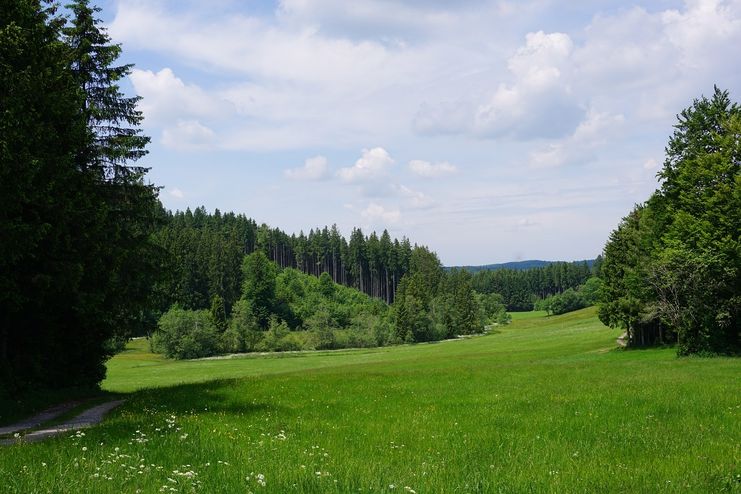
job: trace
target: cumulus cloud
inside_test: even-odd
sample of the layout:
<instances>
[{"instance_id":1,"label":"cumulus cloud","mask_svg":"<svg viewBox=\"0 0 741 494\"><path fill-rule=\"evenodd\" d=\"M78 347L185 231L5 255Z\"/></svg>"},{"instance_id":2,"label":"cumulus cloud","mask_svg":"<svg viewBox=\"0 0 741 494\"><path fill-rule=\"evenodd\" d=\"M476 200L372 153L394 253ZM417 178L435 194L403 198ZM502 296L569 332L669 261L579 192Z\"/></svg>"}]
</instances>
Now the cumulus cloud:
<instances>
[{"instance_id":1,"label":"cumulus cloud","mask_svg":"<svg viewBox=\"0 0 741 494\"><path fill-rule=\"evenodd\" d=\"M573 53L573 85L577 93L588 94L592 103L606 109L620 109L643 122L671 122L679 109L689 104L699 91L709 92L714 84L733 87L741 81L737 63L729 63L728 48L741 44L741 3L737 0L724 1L710 0L687 0L683 9L652 12L638 6L608 15L598 13L584 30L583 40Z\"/></svg>"},{"instance_id":2,"label":"cumulus cloud","mask_svg":"<svg viewBox=\"0 0 741 494\"><path fill-rule=\"evenodd\" d=\"M388 209L378 203L372 202L361 212L361 216L372 224L390 225L397 224L401 218L401 213L399 209Z\"/></svg>"},{"instance_id":3,"label":"cumulus cloud","mask_svg":"<svg viewBox=\"0 0 741 494\"><path fill-rule=\"evenodd\" d=\"M446 161L435 163L434 164L427 161L419 160L411 160L408 165L410 170L415 174L422 177L435 178L445 176L456 173L457 169L455 166Z\"/></svg>"},{"instance_id":4,"label":"cumulus cloud","mask_svg":"<svg viewBox=\"0 0 741 494\"><path fill-rule=\"evenodd\" d=\"M163 130L162 137L162 144L166 147L177 150L190 150L207 149L213 147L216 137L214 131L196 120L179 120L174 127L168 127Z\"/></svg>"},{"instance_id":5,"label":"cumulus cloud","mask_svg":"<svg viewBox=\"0 0 741 494\"><path fill-rule=\"evenodd\" d=\"M158 71L135 70L131 77L148 121L172 126L176 120L194 119L206 123L219 134L218 146L245 150L294 149L303 145L355 146L371 138L380 143L384 137L405 135L411 129L419 135L463 135L495 140L503 137L524 140L567 137L584 117L584 109L594 105L616 113L627 104L648 118L672 116L689 95L697 96L697 80L720 83L739 80L737 64L728 62L728 47L741 44L741 3L736 0L688 0L684 8L650 12L640 7L615 9L609 14L593 13L590 25L567 32L535 30L523 36L523 25L542 27L557 8L547 2L417 2L313 0L282 0L275 11L250 11L230 2L222 13L188 2L189 11L167 7L175 1L121 0L108 32L128 48L155 51L184 67L196 67L211 74L228 74L218 86L208 88L186 82L188 77L165 68Z\"/></svg>"},{"instance_id":6,"label":"cumulus cloud","mask_svg":"<svg viewBox=\"0 0 741 494\"><path fill-rule=\"evenodd\" d=\"M570 86L570 59L574 44L568 34L538 32L526 34L525 43L506 61L512 83L500 82L494 91L478 102L464 101L455 104L444 102L436 106L426 103L420 107L415 117L414 126L417 131L423 134L465 133L487 138L507 136L519 139L530 139L544 137L560 137L571 132L584 113Z\"/></svg>"},{"instance_id":7,"label":"cumulus cloud","mask_svg":"<svg viewBox=\"0 0 741 494\"><path fill-rule=\"evenodd\" d=\"M407 206L414 209L420 209L427 208L433 205L434 201L428 196L422 192L413 189L404 185L394 185L393 188L398 195L405 200Z\"/></svg>"},{"instance_id":8,"label":"cumulus cloud","mask_svg":"<svg viewBox=\"0 0 741 494\"><path fill-rule=\"evenodd\" d=\"M291 180L303 180L308 181L325 179L328 175L328 166L327 159L323 156L317 156L312 158L307 159L302 167L284 170L284 175Z\"/></svg>"},{"instance_id":9,"label":"cumulus cloud","mask_svg":"<svg viewBox=\"0 0 741 494\"><path fill-rule=\"evenodd\" d=\"M164 68L157 72L147 70L133 69L129 77L137 94L141 96L140 108L148 121L161 122L167 122L174 119L193 118L220 118L230 115L235 111L233 105L227 101L209 93L196 85L184 83L170 68Z\"/></svg>"},{"instance_id":10,"label":"cumulus cloud","mask_svg":"<svg viewBox=\"0 0 741 494\"><path fill-rule=\"evenodd\" d=\"M681 62L689 69L698 69L708 64L708 56L715 58L726 59L725 53L728 46L737 46L741 38L741 2L735 1L726 2L719 0L687 0L685 11L667 10L661 14L661 19L667 39L679 49L682 56Z\"/></svg>"},{"instance_id":11,"label":"cumulus cloud","mask_svg":"<svg viewBox=\"0 0 741 494\"><path fill-rule=\"evenodd\" d=\"M583 112L570 87L568 70L570 69L569 60L573 47L572 39L565 33L547 33L539 31L526 34L525 42L508 61L508 69L514 77L513 84L501 84L489 99L478 106L474 118L474 131L480 135L490 137L508 135L516 138L559 137L570 132L582 116Z\"/></svg>"},{"instance_id":12,"label":"cumulus cloud","mask_svg":"<svg viewBox=\"0 0 741 494\"><path fill-rule=\"evenodd\" d=\"M363 149L360 157L353 166L340 169L337 174L343 181L350 182L361 182L374 181L387 175L389 168L393 165L394 161L386 150L380 147L376 147L371 149Z\"/></svg>"},{"instance_id":13,"label":"cumulus cloud","mask_svg":"<svg viewBox=\"0 0 741 494\"><path fill-rule=\"evenodd\" d=\"M585 118L577 127L573 134L564 139L549 144L530 153L530 165L535 168L548 168L557 167L568 164L580 164L592 157L597 149L608 141L622 125L625 119L622 114L614 115L604 112L600 112L590 109Z\"/></svg>"},{"instance_id":14,"label":"cumulus cloud","mask_svg":"<svg viewBox=\"0 0 741 494\"><path fill-rule=\"evenodd\" d=\"M656 159L650 158L646 160L645 160L643 164L643 168L646 170L653 170L658 168L659 167L659 163Z\"/></svg>"},{"instance_id":15,"label":"cumulus cloud","mask_svg":"<svg viewBox=\"0 0 741 494\"><path fill-rule=\"evenodd\" d=\"M180 191L180 189L176 187L168 190L168 194L172 197L178 199L182 199L186 196L185 195L181 189Z\"/></svg>"}]
</instances>

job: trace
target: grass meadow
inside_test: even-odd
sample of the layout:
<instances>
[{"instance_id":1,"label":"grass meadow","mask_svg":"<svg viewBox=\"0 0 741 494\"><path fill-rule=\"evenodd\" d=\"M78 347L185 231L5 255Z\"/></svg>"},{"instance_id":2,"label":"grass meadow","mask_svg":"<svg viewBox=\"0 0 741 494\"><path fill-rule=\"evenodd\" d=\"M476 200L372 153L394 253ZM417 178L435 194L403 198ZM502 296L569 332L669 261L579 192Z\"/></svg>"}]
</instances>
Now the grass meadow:
<instances>
[{"instance_id":1,"label":"grass meadow","mask_svg":"<svg viewBox=\"0 0 741 494\"><path fill-rule=\"evenodd\" d=\"M0 492L150 493L165 492L244 493L318 493L383 492L387 493L656 492L741 492L741 360L730 358L676 358L674 349L616 350L617 332L601 325L593 308L561 316L522 315L488 335L464 340L376 349L302 353L176 362L149 353L145 341L139 340L110 361L104 390L125 395L129 400L98 427L41 442L0 448Z\"/></svg>"}]
</instances>

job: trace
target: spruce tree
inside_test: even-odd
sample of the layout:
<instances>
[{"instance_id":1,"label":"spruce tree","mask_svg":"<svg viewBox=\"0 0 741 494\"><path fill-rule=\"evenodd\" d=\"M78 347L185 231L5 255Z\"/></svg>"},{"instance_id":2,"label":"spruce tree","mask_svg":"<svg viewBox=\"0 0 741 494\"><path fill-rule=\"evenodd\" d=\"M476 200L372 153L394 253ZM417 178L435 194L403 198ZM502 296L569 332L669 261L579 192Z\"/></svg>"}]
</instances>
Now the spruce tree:
<instances>
[{"instance_id":1,"label":"spruce tree","mask_svg":"<svg viewBox=\"0 0 741 494\"><path fill-rule=\"evenodd\" d=\"M62 21L36 0L0 0L0 157L0 395L18 393L26 388L63 385L71 382L81 384L96 377L95 363L79 362L74 370L65 365L75 360L75 354L65 350L79 339L81 276L82 254L87 247L79 232L84 232L87 213L86 181L76 170L73 157L84 128L77 111L77 87L66 66L66 47L59 40Z\"/></svg>"},{"instance_id":2,"label":"spruce tree","mask_svg":"<svg viewBox=\"0 0 741 494\"><path fill-rule=\"evenodd\" d=\"M106 181L127 184L134 183L148 170L131 164L147 154L145 147L151 140L138 128L143 118L142 114L137 108L140 97L125 97L117 83L129 74L133 66L129 64L114 65L121 53L121 46L112 43L96 15L102 9L90 6L89 0L77 0L66 7L73 13L71 24L63 30L70 49L71 68L82 92L81 111L87 124L88 132L86 145L82 147L79 161L82 168L94 167Z\"/></svg>"},{"instance_id":3,"label":"spruce tree","mask_svg":"<svg viewBox=\"0 0 741 494\"><path fill-rule=\"evenodd\" d=\"M83 139L79 144L76 158L79 168L95 182L94 197L97 225L88 231L88 235L96 243L99 251L94 258L87 259L86 270L91 283L100 293L99 303L106 307L99 320L103 333L120 337L145 333L153 321L152 288L162 269L162 252L150 239L160 216L160 208L157 198L157 188L144 182L146 168L133 164L147 153L145 147L150 139L138 128L143 117L136 107L140 97L125 97L118 84L131 70L132 65L114 65L121 52L121 46L113 44L96 16L100 8L90 6L89 0L78 0L66 6L72 13L71 21L64 30L64 39L69 48L68 58L70 68L79 88L79 111L87 130Z\"/></svg>"}]
</instances>

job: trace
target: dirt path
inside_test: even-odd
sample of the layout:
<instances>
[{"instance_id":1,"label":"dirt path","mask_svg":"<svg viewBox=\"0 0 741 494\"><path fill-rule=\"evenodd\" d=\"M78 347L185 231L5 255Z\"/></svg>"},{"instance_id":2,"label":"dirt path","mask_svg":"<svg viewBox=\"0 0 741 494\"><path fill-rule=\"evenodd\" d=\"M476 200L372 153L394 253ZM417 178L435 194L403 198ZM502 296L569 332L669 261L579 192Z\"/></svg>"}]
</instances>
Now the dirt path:
<instances>
[{"instance_id":1,"label":"dirt path","mask_svg":"<svg viewBox=\"0 0 741 494\"><path fill-rule=\"evenodd\" d=\"M55 410L55 414L40 423L36 421L45 414L52 411L52 408L46 411L25 421L14 424L8 428L31 423L35 424L21 429L12 430L4 434L17 434L19 435L8 439L0 439L0 445L8 445L23 442L35 442L64 432L86 428L97 424L101 422L105 414L122 404L126 400L114 400L97 405L86 410L74 417L62 423L50 427L23 433L20 431L30 429L50 420L52 420L73 407L68 407L64 410L60 412ZM54 408L56 409L69 404L65 404Z\"/></svg>"},{"instance_id":2,"label":"dirt path","mask_svg":"<svg viewBox=\"0 0 741 494\"><path fill-rule=\"evenodd\" d=\"M32 429L52 420L64 414L83 403L82 401L70 401L47 409L33 416L7 426L0 427L0 435L4 435L11 434L25 430Z\"/></svg>"}]
</instances>

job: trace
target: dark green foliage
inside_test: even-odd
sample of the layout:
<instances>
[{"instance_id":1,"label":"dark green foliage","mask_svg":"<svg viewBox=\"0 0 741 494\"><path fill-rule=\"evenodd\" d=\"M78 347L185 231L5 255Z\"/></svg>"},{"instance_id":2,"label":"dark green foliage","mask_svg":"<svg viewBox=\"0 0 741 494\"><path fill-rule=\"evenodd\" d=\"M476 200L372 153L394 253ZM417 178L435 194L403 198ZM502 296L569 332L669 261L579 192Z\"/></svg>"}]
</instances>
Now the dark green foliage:
<instances>
[{"instance_id":1,"label":"dark green foliage","mask_svg":"<svg viewBox=\"0 0 741 494\"><path fill-rule=\"evenodd\" d=\"M589 305L586 300L580 292L570 288L560 294L554 295L535 303L536 310L546 310L549 314L556 315L564 314L570 312L581 309Z\"/></svg>"},{"instance_id":2,"label":"dark green foliage","mask_svg":"<svg viewBox=\"0 0 741 494\"><path fill-rule=\"evenodd\" d=\"M184 359L200 358L214 355L218 350L218 333L209 312L204 310L196 311L186 310L175 306L161 316L158 325L158 329L153 335L151 340L152 350L163 354L169 358Z\"/></svg>"},{"instance_id":3,"label":"dark green foliage","mask_svg":"<svg viewBox=\"0 0 741 494\"><path fill-rule=\"evenodd\" d=\"M222 214L217 210L210 216L202 207L192 212L188 210L182 213L165 213L165 223L154 236L155 242L168 252L167 270L169 275L158 287L157 292L160 298L161 310L176 302L188 309L207 309L216 294L224 300L225 309L228 315L232 306L241 296L243 279L241 268L244 255L254 251L256 226L252 220L232 214Z\"/></svg>"},{"instance_id":4,"label":"dark green foliage","mask_svg":"<svg viewBox=\"0 0 741 494\"><path fill-rule=\"evenodd\" d=\"M98 7L91 7L89 0L76 0L66 7L72 11L72 23L63 30L66 42L70 48L71 69L83 95L82 112L87 128L87 144L77 153L80 166L95 171L100 177L116 184L129 184L131 177L140 175L147 170L130 164L147 154L145 148L151 139L143 135L138 127L144 117L136 107L140 97L125 97L116 83L129 75L133 65L114 65L121 53L121 45L113 44L105 31L99 27L102 21L94 17L102 10Z\"/></svg>"},{"instance_id":5,"label":"dark green foliage","mask_svg":"<svg viewBox=\"0 0 741 494\"><path fill-rule=\"evenodd\" d=\"M259 342L263 336L261 331L254 317L250 303L246 300L239 300L234 305L232 309L231 318L228 323L228 328L220 337L220 350L227 353L234 353L255 351Z\"/></svg>"},{"instance_id":6,"label":"dark green foliage","mask_svg":"<svg viewBox=\"0 0 741 494\"><path fill-rule=\"evenodd\" d=\"M467 335L481 333L485 327L481 315L481 309L478 303L478 299L472 287L472 275L467 271L460 269L455 269L446 273L439 286L439 292L435 306L435 320L445 328L445 337L453 337L459 335Z\"/></svg>"},{"instance_id":7,"label":"dark green foliage","mask_svg":"<svg viewBox=\"0 0 741 494\"><path fill-rule=\"evenodd\" d=\"M657 327L658 323L645 308L646 302L650 297L650 291L645 280L647 276L646 269L650 264L649 252L651 235L641 233L649 223L646 219L648 211L644 206L638 206L624 218L616 230L611 233L603 254L604 260L601 271L604 282L599 310L599 318L605 325L626 330L629 342L633 344L646 344L647 328ZM651 331L650 343L654 342L654 331Z\"/></svg>"},{"instance_id":8,"label":"dark green foliage","mask_svg":"<svg viewBox=\"0 0 741 494\"><path fill-rule=\"evenodd\" d=\"M411 273L403 277L399 285L394 306L395 310L396 336L399 340L409 342L433 341L465 334L473 334L482 332L484 328L481 309L472 286L472 275L467 271L460 269L444 271L436 255L425 249L415 249L411 259Z\"/></svg>"},{"instance_id":9,"label":"dark green foliage","mask_svg":"<svg viewBox=\"0 0 741 494\"><path fill-rule=\"evenodd\" d=\"M216 344L201 345L210 353L199 352L198 356L212 355L217 353L291 351L378 346L395 342L390 324L389 306L385 303L353 289L336 284L327 276L315 277L291 268L281 270L259 250L245 257L245 296L235 303L223 334L218 328L218 318L213 316L222 312L220 303L216 297L211 311L192 311L179 308L169 310L161 320L160 329L154 336L155 348L164 351L162 325L185 314L208 314L215 333ZM187 331L170 331L174 341L180 335L189 335ZM168 355L178 358L184 358L185 353L172 351ZM191 347L194 337L188 336ZM196 334L211 336L208 332Z\"/></svg>"},{"instance_id":10,"label":"dark green foliage","mask_svg":"<svg viewBox=\"0 0 741 494\"><path fill-rule=\"evenodd\" d=\"M140 118L132 103L120 99L116 83L129 71L128 67L111 68L119 52L96 26L81 17L93 17L85 2L76 5L71 27L62 35L63 22L33 0L0 1L0 199L1 203L0 230L0 392L17 392L29 387L94 386L105 376L104 361L119 341L132 334L145 332L152 319L149 290L158 272L157 250L147 242L156 214L156 189L142 184L143 169L130 167L128 161L142 156L146 138L130 139Z\"/></svg>"},{"instance_id":11,"label":"dark green foliage","mask_svg":"<svg viewBox=\"0 0 741 494\"><path fill-rule=\"evenodd\" d=\"M473 288L480 293L497 293L501 294L508 311L528 311L533 309L534 300L561 293L569 288L575 289L584 283L593 273L586 261L581 262L559 262L551 263L546 266L523 270L507 269L490 270L477 272L473 279ZM599 267L601 263L592 265Z\"/></svg>"},{"instance_id":12,"label":"dark green foliage","mask_svg":"<svg viewBox=\"0 0 741 494\"><path fill-rule=\"evenodd\" d=\"M133 164L146 154L145 147L150 140L138 127L144 117L136 108L140 97L125 97L117 84L131 72L132 65L114 65L121 52L120 45L113 44L95 16L101 9L89 5L88 0L77 0L68 6L72 12L71 24L64 28L64 40L69 47L69 64L80 91L80 108L86 131L84 140L80 142L76 155L77 166L95 181L97 230L87 228L84 235L97 245L97 256L86 261L86 271L97 279L93 282L104 298L101 302L105 307L101 315L107 320L99 322L104 332L113 332L120 338L148 333L154 324L151 286L158 280L163 256L161 250L151 242L151 235L159 222L159 206L156 187L143 181L147 169Z\"/></svg>"},{"instance_id":13,"label":"dark green foliage","mask_svg":"<svg viewBox=\"0 0 741 494\"><path fill-rule=\"evenodd\" d=\"M17 391L35 382L45 382L44 370L47 366L57 370L49 379L49 385L62 384L59 370L66 367L63 356L53 355L56 347L63 348L60 339L81 336L74 331L71 336L57 335L57 327L65 316L78 318L73 308L68 306L79 286L82 276L81 257L70 240L75 237L75 226L66 216L85 216L74 210L78 201L85 202L84 191L90 187L85 177L77 172L74 161L76 145L85 129L78 116L76 83L65 65L66 49L59 39L59 23L34 1L0 1L0 168L0 313L0 365L3 391ZM73 370L82 380L102 378L101 369L93 362L90 368Z\"/></svg>"},{"instance_id":14,"label":"dark green foliage","mask_svg":"<svg viewBox=\"0 0 741 494\"><path fill-rule=\"evenodd\" d=\"M340 234L336 226L313 229L308 234L290 235L264 224L259 225L252 219L232 213L223 214L217 210L211 215L202 206L192 211L162 213L165 223L155 235L155 242L168 253L167 271L170 275L157 286L158 307L163 311L176 302L188 309L209 309L212 297L217 294L223 298L227 314L241 295L243 278L240 267L244 256L260 250L281 268L289 267L318 277L325 272L335 283L356 288L365 293L388 303L393 303L399 279L410 270L413 251L420 249L406 240L393 240L385 230L380 236L374 233L366 237L360 229L354 229L348 243Z\"/></svg>"},{"instance_id":15,"label":"dark green foliage","mask_svg":"<svg viewBox=\"0 0 741 494\"><path fill-rule=\"evenodd\" d=\"M578 290L587 305L590 306L597 304L600 300L603 283L602 279L597 276L593 276L586 281Z\"/></svg>"},{"instance_id":16,"label":"dark green foliage","mask_svg":"<svg viewBox=\"0 0 741 494\"><path fill-rule=\"evenodd\" d=\"M275 299L277 268L262 251L257 251L245 257L243 264L243 274L244 278L243 289L243 297L250 302L253 315L258 325L263 328L267 328L271 316L276 303Z\"/></svg>"},{"instance_id":17,"label":"dark green foliage","mask_svg":"<svg viewBox=\"0 0 741 494\"><path fill-rule=\"evenodd\" d=\"M677 339L679 354L738 352L741 341L739 317L741 277L741 247L739 243L741 222L741 107L731 103L727 93L716 88L712 98L701 98L679 115L679 121L666 149L666 160L659 176L662 180L661 188L643 205L638 206L613 233L605 248L602 272L605 282L599 318L607 324L626 329L632 346Z\"/></svg>"},{"instance_id":18,"label":"dark green foliage","mask_svg":"<svg viewBox=\"0 0 741 494\"><path fill-rule=\"evenodd\" d=\"M399 340L409 342L431 341L443 338L447 335L436 334L433 317L433 300L438 293L440 281L444 275L441 264L436 254L426 249L416 249L410 258L411 272L403 277L397 291L397 296L394 303L396 318L396 335Z\"/></svg>"},{"instance_id":19,"label":"dark green foliage","mask_svg":"<svg viewBox=\"0 0 741 494\"><path fill-rule=\"evenodd\" d=\"M395 335L400 341L407 342L419 342L434 340L432 321L429 308L425 306L423 298L419 295L418 290L409 287L412 282L403 277L398 289L398 297L395 303L396 324Z\"/></svg>"},{"instance_id":20,"label":"dark green foliage","mask_svg":"<svg viewBox=\"0 0 741 494\"><path fill-rule=\"evenodd\" d=\"M227 317L224 305L223 299L218 295L213 296L210 311L215 326L219 332L224 332L227 327Z\"/></svg>"},{"instance_id":21,"label":"dark green foliage","mask_svg":"<svg viewBox=\"0 0 741 494\"><path fill-rule=\"evenodd\" d=\"M582 285L575 289L570 288L559 294L552 295L542 299L536 300L534 306L535 310L544 310L553 315L558 315L573 311L594 305L599 301L602 294L603 281L599 278L595 276L590 278Z\"/></svg>"},{"instance_id":22,"label":"dark green foliage","mask_svg":"<svg viewBox=\"0 0 741 494\"><path fill-rule=\"evenodd\" d=\"M334 283L331 278L331 277L327 272L323 272L319 278L319 289L323 296L330 298L334 295Z\"/></svg>"},{"instance_id":23,"label":"dark green foliage","mask_svg":"<svg viewBox=\"0 0 741 494\"><path fill-rule=\"evenodd\" d=\"M511 317L506 311L506 306L504 305L503 298L500 294L493 293L489 294L484 294L476 293L478 303L481 313L481 319L485 325L498 325L507 324L511 321Z\"/></svg>"}]
</instances>

